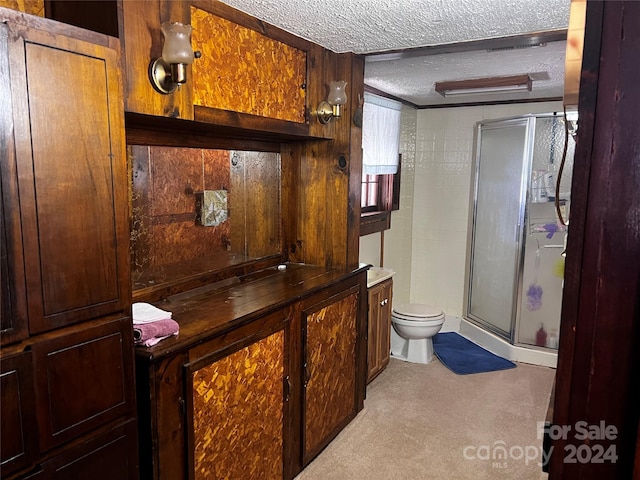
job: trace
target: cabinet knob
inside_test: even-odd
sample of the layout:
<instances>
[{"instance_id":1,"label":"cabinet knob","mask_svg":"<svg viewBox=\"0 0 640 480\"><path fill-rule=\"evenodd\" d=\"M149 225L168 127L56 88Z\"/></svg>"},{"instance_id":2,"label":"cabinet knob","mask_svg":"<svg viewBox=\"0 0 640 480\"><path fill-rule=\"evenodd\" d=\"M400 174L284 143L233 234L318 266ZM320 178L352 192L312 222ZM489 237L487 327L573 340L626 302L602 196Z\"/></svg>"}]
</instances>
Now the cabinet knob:
<instances>
[{"instance_id":1,"label":"cabinet knob","mask_svg":"<svg viewBox=\"0 0 640 480\"><path fill-rule=\"evenodd\" d=\"M388 303L388 299L385 299L379 303L381 304L379 305L383 306Z\"/></svg>"}]
</instances>

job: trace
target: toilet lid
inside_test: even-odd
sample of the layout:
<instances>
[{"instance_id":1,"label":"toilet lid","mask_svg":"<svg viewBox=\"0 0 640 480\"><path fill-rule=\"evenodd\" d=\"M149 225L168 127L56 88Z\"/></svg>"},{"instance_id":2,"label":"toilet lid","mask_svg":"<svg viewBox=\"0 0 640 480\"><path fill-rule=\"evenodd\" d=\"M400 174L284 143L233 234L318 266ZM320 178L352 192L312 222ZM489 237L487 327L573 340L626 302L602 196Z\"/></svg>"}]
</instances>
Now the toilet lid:
<instances>
[{"instance_id":1,"label":"toilet lid","mask_svg":"<svg viewBox=\"0 0 640 480\"><path fill-rule=\"evenodd\" d=\"M435 306L423 304L411 303L403 304L393 308L393 312L404 316L422 318L429 318L441 316L443 313L441 308Z\"/></svg>"}]
</instances>

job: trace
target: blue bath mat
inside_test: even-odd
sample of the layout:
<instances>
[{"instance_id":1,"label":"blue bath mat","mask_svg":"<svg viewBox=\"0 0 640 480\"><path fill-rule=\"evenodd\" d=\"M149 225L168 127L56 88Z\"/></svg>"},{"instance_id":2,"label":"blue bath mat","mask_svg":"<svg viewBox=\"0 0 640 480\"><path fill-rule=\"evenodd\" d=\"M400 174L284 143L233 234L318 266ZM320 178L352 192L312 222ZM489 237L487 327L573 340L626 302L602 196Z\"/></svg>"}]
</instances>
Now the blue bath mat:
<instances>
[{"instance_id":1,"label":"blue bath mat","mask_svg":"<svg viewBox=\"0 0 640 480\"><path fill-rule=\"evenodd\" d=\"M516 367L516 364L506 359L492 353L454 332L439 333L433 337L433 342L434 352L440 361L448 368L455 373L461 375L494 371L512 368Z\"/></svg>"}]
</instances>

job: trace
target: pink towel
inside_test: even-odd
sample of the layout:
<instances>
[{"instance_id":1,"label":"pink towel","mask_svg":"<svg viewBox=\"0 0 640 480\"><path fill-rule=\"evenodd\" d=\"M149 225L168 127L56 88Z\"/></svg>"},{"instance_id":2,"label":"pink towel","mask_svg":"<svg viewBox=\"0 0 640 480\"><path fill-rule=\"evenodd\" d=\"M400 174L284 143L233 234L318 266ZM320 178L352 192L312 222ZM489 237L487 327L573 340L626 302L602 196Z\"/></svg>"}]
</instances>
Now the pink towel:
<instances>
[{"instance_id":1,"label":"pink towel","mask_svg":"<svg viewBox=\"0 0 640 480\"><path fill-rule=\"evenodd\" d=\"M171 319L164 319L148 323L134 325L133 331L134 335L134 340L137 345L141 345L149 347L155 345L161 340L178 334L179 330L179 324L175 321Z\"/></svg>"}]
</instances>

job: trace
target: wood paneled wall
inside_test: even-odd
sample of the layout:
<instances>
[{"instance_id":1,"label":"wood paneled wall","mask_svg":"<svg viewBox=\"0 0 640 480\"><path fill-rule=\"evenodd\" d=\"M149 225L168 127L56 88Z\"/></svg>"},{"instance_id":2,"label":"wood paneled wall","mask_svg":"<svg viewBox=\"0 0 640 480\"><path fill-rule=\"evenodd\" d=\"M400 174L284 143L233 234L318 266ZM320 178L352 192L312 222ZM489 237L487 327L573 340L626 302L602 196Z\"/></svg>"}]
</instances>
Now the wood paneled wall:
<instances>
[{"instance_id":1,"label":"wood paneled wall","mask_svg":"<svg viewBox=\"0 0 640 480\"><path fill-rule=\"evenodd\" d=\"M190 2L166 0L147 1L143 0L120 1L119 30L124 53L124 63L126 70L124 77L125 91L125 111L185 119L193 119L193 101L191 88L181 88L170 95L162 95L155 91L148 78L148 67L152 59L161 57L163 42L160 26L164 21L190 23ZM191 77L191 72L189 67L187 76Z\"/></svg>"},{"instance_id":2,"label":"wood paneled wall","mask_svg":"<svg viewBox=\"0 0 640 480\"><path fill-rule=\"evenodd\" d=\"M638 50L640 46L640 3L633 1L599 2L590 0L587 4L584 51L579 99L580 122L576 147L571 200L571 224L568 239L553 423L568 428L566 435L554 437L549 476L552 480L620 479L639 478L640 450L637 445L640 414L640 396L637 386L640 369L638 346L640 339L640 226L637 213L640 209L640 131L638 125L640 102ZM582 420L593 435L595 427L600 435L583 439L575 425ZM571 461L576 450L587 454ZM598 461L597 452L605 452L602 461Z\"/></svg>"},{"instance_id":3,"label":"wood paneled wall","mask_svg":"<svg viewBox=\"0 0 640 480\"><path fill-rule=\"evenodd\" d=\"M364 62L362 58L351 54L337 54L318 47L311 50L308 57L309 76L318 79L309 86L308 97L311 112L328 96L328 84L331 80L342 79L348 81L348 103L344 107L343 116L325 125L321 124L313 113L310 117L310 129L312 134L332 136L333 140L311 141L298 145L283 145L283 188L287 193L288 209L285 218L286 232L290 235L286 240L288 257L291 261L346 268L355 268L359 261L359 231L361 174L362 170L361 129L353 124L353 116L358 105L358 95L363 96Z\"/></svg>"},{"instance_id":4,"label":"wood paneled wall","mask_svg":"<svg viewBox=\"0 0 640 480\"><path fill-rule=\"evenodd\" d=\"M280 161L277 153L167 147L131 146L129 158L132 168L132 257L134 290L222 269L231 265L281 253L280 198ZM199 220L200 196L204 190L227 190L228 219L216 226L203 226Z\"/></svg>"}]
</instances>

